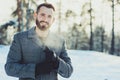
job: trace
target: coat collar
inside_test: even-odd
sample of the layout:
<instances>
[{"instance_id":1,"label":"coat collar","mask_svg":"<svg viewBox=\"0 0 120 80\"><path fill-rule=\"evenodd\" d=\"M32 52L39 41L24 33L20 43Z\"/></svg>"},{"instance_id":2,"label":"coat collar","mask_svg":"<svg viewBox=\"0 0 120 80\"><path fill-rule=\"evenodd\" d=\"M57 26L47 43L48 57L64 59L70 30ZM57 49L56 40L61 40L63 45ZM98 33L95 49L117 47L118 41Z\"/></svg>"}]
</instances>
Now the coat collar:
<instances>
[{"instance_id":1,"label":"coat collar","mask_svg":"<svg viewBox=\"0 0 120 80\"><path fill-rule=\"evenodd\" d=\"M59 47L59 45L54 44L57 43L61 43L61 39L58 39L60 38L56 35L50 32L44 43L43 42L37 35L35 31L35 27L31 28L28 32L28 38L30 38L32 42L39 46L41 49L44 49L44 46L48 46L50 49L54 50L55 47Z\"/></svg>"},{"instance_id":2,"label":"coat collar","mask_svg":"<svg viewBox=\"0 0 120 80\"><path fill-rule=\"evenodd\" d=\"M32 38L36 36L35 27L32 27L28 32L28 38Z\"/></svg>"},{"instance_id":3,"label":"coat collar","mask_svg":"<svg viewBox=\"0 0 120 80\"><path fill-rule=\"evenodd\" d=\"M31 28L28 32L28 37L30 40L41 48L43 49L44 44L42 42L38 36L37 35L35 31L35 27Z\"/></svg>"}]
</instances>

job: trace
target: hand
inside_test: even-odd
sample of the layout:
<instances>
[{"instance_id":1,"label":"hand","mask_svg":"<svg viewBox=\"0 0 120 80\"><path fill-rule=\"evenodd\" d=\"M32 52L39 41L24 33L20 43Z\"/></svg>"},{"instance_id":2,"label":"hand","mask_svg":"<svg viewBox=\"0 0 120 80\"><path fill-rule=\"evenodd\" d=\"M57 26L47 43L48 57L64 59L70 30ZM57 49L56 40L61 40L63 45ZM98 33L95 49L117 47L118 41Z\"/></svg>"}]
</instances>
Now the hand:
<instances>
[{"instance_id":1,"label":"hand","mask_svg":"<svg viewBox=\"0 0 120 80\"><path fill-rule=\"evenodd\" d=\"M53 69L53 64L51 63L45 62L40 63L36 64L36 66L35 70L36 76L42 74L49 74Z\"/></svg>"},{"instance_id":2,"label":"hand","mask_svg":"<svg viewBox=\"0 0 120 80\"><path fill-rule=\"evenodd\" d=\"M46 61L51 62L51 61L55 61L57 56L56 56L55 52L54 52L47 47L46 46L44 51L46 56Z\"/></svg>"},{"instance_id":3,"label":"hand","mask_svg":"<svg viewBox=\"0 0 120 80\"><path fill-rule=\"evenodd\" d=\"M54 69L58 69L59 63L59 59L54 51L50 50L47 46L44 51L46 55L46 61L52 63L53 63L54 67Z\"/></svg>"}]
</instances>

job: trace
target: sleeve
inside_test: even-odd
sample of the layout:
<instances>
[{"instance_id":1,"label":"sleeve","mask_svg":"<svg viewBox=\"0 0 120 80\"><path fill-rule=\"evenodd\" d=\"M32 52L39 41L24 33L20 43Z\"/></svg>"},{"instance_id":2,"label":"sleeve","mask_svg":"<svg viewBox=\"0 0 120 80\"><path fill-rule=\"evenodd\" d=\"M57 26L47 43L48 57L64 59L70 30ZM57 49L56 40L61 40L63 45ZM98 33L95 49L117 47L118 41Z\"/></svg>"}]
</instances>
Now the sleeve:
<instances>
[{"instance_id":1,"label":"sleeve","mask_svg":"<svg viewBox=\"0 0 120 80\"><path fill-rule=\"evenodd\" d=\"M73 67L72 66L70 57L68 57L67 51L65 47L65 40L62 47L62 49L61 53L59 57L60 62L59 65L58 72L62 77L69 78L71 75L73 71Z\"/></svg>"},{"instance_id":2,"label":"sleeve","mask_svg":"<svg viewBox=\"0 0 120 80\"><path fill-rule=\"evenodd\" d=\"M28 64L23 64L21 63L22 59L22 52L19 39L17 35L16 36L15 34L14 39L11 46L8 54L7 59L5 66L5 70L7 74L7 75L15 77L24 78L35 78L35 64L30 64L32 63Z\"/></svg>"}]
</instances>

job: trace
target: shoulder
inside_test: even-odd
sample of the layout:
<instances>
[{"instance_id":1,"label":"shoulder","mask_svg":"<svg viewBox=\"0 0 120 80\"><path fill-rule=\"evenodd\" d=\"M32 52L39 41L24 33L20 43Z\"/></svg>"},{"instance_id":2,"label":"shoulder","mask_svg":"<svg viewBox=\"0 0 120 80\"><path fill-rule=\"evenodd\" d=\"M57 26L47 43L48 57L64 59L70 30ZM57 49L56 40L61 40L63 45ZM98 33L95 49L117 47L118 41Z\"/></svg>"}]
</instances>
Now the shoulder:
<instances>
[{"instance_id":1,"label":"shoulder","mask_svg":"<svg viewBox=\"0 0 120 80\"><path fill-rule=\"evenodd\" d=\"M14 36L20 38L27 38L29 33L31 32L33 28L30 29L25 31L24 31L16 33Z\"/></svg>"},{"instance_id":2,"label":"shoulder","mask_svg":"<svg viewBox=\"0 0 120 80\"><path fill-rule=\"evenodd\" d=\"M22 38L27 37L28 33L28 31L22 31L24 32L19 32L14 35L14 37Z\"/></svg>"}]
</instances>

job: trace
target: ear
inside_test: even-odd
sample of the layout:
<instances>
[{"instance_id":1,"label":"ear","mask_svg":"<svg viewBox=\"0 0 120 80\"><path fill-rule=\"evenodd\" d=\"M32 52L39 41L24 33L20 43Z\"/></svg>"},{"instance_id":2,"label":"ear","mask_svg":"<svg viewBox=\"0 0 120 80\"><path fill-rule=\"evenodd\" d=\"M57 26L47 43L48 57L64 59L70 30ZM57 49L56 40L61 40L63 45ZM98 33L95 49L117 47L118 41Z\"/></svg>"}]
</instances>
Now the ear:
<instances>
[{"instance_id":1,"label":"ear","mask_svg":"<svg viewBox=\"0 0 120 80\"><path fill-rule=\"evenodd\" d=\"M34 19L38 18L37 17L37 13L35 11L34 13Z\"/></svg>"}]
</instances>

